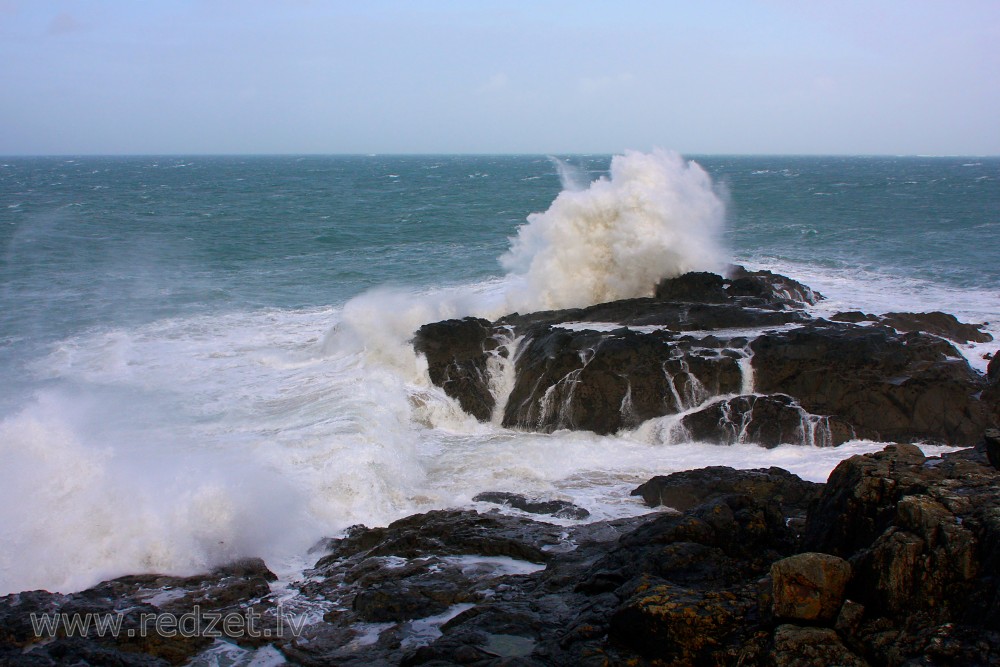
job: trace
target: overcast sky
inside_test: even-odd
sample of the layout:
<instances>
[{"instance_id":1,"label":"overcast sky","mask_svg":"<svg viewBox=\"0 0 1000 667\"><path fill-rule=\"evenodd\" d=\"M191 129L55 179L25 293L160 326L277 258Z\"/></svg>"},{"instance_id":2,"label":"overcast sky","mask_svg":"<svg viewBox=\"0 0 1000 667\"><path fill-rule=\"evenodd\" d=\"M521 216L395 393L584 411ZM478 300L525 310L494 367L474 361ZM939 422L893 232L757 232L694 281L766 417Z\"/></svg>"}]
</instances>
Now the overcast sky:
<instances>
[{"instance_id":1,"label":"overcast sky","mask_svg":"<svg viewBox=\"0 0 1000 667\"><path fill-rule=\"evenodd\" d=\"M886 1L622 1L466 0L462 1L298 0L0 0L0 154L235 153L607 153L661 147L692 154L801 153L860 154L1000 154L1000 2L994 0Z\"/></svg>"}]
</instances>

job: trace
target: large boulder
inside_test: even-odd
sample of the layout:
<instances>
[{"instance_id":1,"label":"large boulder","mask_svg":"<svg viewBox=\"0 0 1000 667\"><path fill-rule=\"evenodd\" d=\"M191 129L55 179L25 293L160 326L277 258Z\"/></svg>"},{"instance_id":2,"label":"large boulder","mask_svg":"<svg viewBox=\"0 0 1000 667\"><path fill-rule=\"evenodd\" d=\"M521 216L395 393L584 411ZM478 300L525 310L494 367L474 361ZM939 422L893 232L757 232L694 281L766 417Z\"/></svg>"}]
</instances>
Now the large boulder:
<instances>
[{"instance_id":1,"label":"large boulder","mask_svg":"<svg viewBox=\"0 0 1000 667\"><path fill-rule=\"evenodd\" d=\"M652 507L666 506L679 511L686 511L712 500L735 494L778 503L785 516L804 516L810 504L818 498L822 485L807 481L781 468L738 470L725 466L713 466L689 471L683 471L652 478L632 491L632 496L641 496L646 505Z\"/></svg>"},{"instance_id":2,"label":"large boulder","mask_svg":"<svg viewBox=\"0 0 1000 667\"><path fill-rule=\"evenodd\" d=\"M984 387L982 379L950 344L939 338L918 333L898 334L886 328L816 324L787 331L766 333L752 342L755 389L767 393L783 393L795 397L803 408L812 413L838 416L853 427L859 437L890 441L932 440L957 445L974 445L991 421L978 395Z\"/></svg>"},{"instance_id":3,"label":"large boulder","mask_svg":"<svg viewBox=\"0 0 1000 667\"><path fill-rule=\"evenodd\" d=\"M679 412L698 404L710 396L737 391L741 386L742 372L737 359L718 350L697 346L689 341L677 341L675 336L667 332L640 333L626 328L611 332L579 331L557 328L545 328L531 332L521 345L516 360L516 381L507 401L503 425L531 430L550 431L562 428L588 430L604 434L635 426L648 419Z\"/></svg>"},{"instance_id":4,"label":"large boulder","mask_svg":"<svg viewBox=\"0 0 1000 667\"><path fill-rule=\"evenodd\" d=\"M844 593L851 574L851 565L841 558L829 554L808 552L781 559L772 564L770 574L772 588L773 614L776 618L795 621L832 621L837 617L844 599Z\"/></svg>"}]
</instances>

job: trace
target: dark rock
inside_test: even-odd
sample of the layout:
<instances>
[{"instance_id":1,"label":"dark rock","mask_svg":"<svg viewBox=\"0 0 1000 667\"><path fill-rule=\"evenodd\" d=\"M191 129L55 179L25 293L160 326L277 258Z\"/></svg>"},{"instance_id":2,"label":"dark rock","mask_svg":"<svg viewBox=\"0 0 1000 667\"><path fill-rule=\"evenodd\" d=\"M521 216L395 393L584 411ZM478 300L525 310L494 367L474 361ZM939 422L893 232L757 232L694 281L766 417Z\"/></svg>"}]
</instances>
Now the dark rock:
<instances>
[{"instance_id":1,"label":"dark rock","mask_svg":"<svg viewBox=\"0 0 1000 667\"><path fill-rule=\"evenodd\" d=\"M728 275L731 280L729 289L730 293L737 296L742 295L761 296L770 301L778 302L782 301L797 304L814 304L823 299L822 295L803 284L788 277L765 270L761 270L752 272L739 265L730 266Z\"/></svg>"},{"instance_id":2,"label":"dark rock","mask_svg":"<svg viewBox=\"0 0 1000 667\"><path fill-rule=\"evenodd\" d=\"M992 383L1000 383L1000 354L996 354L991 359L987 369L987 378Z\"/></svg>"},{"instance_id":3,"label":"dark rock","mask_svg":"<svg viewBox=\"0 0 1000 667\"><path fill-rule=\"evenodd\" d=\"M152 574L123 577L103 582L84 591L63 595L39 591L15 594L0 598L0 651L31 649L23 655L40 664L76 664L139 665L183 664L213 643L215 637L207 635L209 614L222 618L234 614L243 617L240 629L217 622L212 630L232 641L249 646L257 646L274 640L262 636L264 632L276 633L277 618L268 582L276 579L260 559L244 559L202 575L179 577ZM61 614L60 618L90 619L93 624L86 633L67 636L65 625L53 643L35 634L31 621L32 615ZM169 613L173 621L161 633L155 623ZM97 627L97 618L117 626L117 632L106 627L103 633ZM256 616L251 626L250 611Z\"/></svg>"},{"instance_id":4,"label":"dark rock","mask_svg":"<svg viewBox=\"0 0 1000 667\"><path fill-rule=\"evenodd\" d=\"M807 481L781 468L738 470L722 466L715 466L655 477L633 490L630 495L639 495L650 508L664 505L680 511L686 511L711 500L735 494L776 502L785 516L804 516L810 504L818 498L822 485Z\"/></svg>"},{"instance_id":5,"label":"dark rock","mask_svg":"<svg viewBox=\"0 0 1000 667\"><path fill-rule=\"evenodd\" d=\"M648 419L684 410L712 395L733 392L740 387L742 374L737 360L713 350L698 347L694 340L669 345L674 336L663 331L646 334L624 329L608 333L559 329L543 329L533 333L522 342L516 361L517 379L508 399L503 422L505 426L544 431L566 428L588 430L604 434L635 426Z\"/></svg>"},{"instance_id":6,"label":"dark rock","mask_svg":"<svg viewBox=\"0 0 1000 667\"><path fill-rule=\"evenodd\" d=\"M911 332L918 331L937 335L959 343L977 342L981 343L993 341L993 337L988 333L981 331L981 325L961 323L955 316L938 311L924 313L907 313L895 312L885 313L881 318L882 323L892 327L899 331Z\"/></svg>"},{"instance_id":7,"label":"dark rock","mask_svg":"<svg viewBox=\"0 0 1000 667\"><path fill-rule=\"evenodd\" d=\"M427 358L429 376L435 385L442 387L447 394L459 401L462 409L482 421L489 421L495 404L495 399L490 391L487 370L488 352L495 347L493 336L495 332L491 324L483 319L468 317L460 320L450 320L424 325L415 333L413 343L415 350Z\"/></svg>"},{"instance_id":8,"label":"dark rock","mask_svg":"<svg viewBox=\"0 0 1000 667\"><path fill-rule=\"evenodd\" d=\"M872 322L878 321L878 316L871 314L867 314L860 311L849 311L847 312L839 312L830 317L832 321L849 323Z\"/></svg>"},{"instance_id":9,"label":"dark rock","mask_svg":"<svg viewBox=\"0 0 1000 667\"><path fill-rule=\"evenodd\" d=\"M729 281L716 274L707 272L690 272L677 277L663 280L655 287L654 296L657 300L702 303L723 303L731 300L731 296L727 293L726 288Z\"/></svg>"},{"instance_id":10,"label":"dark rock","mask_svg":"<svg viewBox=\"0 0 1000 667\"><path fill-rule=\"evenodd\" d=\"M1000 429L991 428L984 431L984 445L989 463L995 468L1000 469Z\"/></svg>"},{"instance_id":11,"label":"dark rock","mask_svg":"<svg viewBox=\"0 0 1000 667\"><path fill-rule=\"evenodd\" d=\"M1000 582L996 576L1000 562L1000 488L997 471L984 462L982 454L971 450L927 460L914 446L896 445L874 455L856 456L843 462L833 471L817 505L810 511L805 534L805 547L835 554L850 560L854 571L847 595L864 606L867 614L894 619L894 627L906 627L908 632L921 632L945 623L1000 630Z\"/></svg>"},{"instance_id":12,"label":"dark rock","mask_svg":"<svg viewBox=\"0 0 1000 667\"><path fill-rule=\"evenodd\" d=\"M793 399L785 394L764 395L744 395L718 401L683 417L679 423L690 439L727 445L739 443L752 443L772 448L782 444L800 444L812 446L835 446L854 438L854 433L850 426L835 417L822 417L809 414Z\"/></svg>"},{"instance_id":13,"label":"dark rock","mask_svg":"<svg viewBox=\"0 0 1000 667\"><path fill-rule=\"evenodd\" d=\"M799 310L790 310L758 299L750 302L733 300L725 303L694 303L671 301L661 301L654 298L636 298L600 304L584 308L526 314L511 314L498 319L496 325L513 327L518 333L524 333L535 327L550 327L569 322L617 323L626 326L661 326L676 331L693 331L778 326L791 323L811 321L811 317Z\"/></svg>"},{"instance_id":14,"label":"dark rock","mask_svg":"<svg viewBox=\"0 0 1000 667\"><path fill-rule=\"evenodd\" d=\"M744 642L745 616L751 605L747 599L731 592L687 588L666 582L657 585L643 582L635 593L611 616L610 635L612 640L632 647L643 655L678 665L717 664L720 656L737 652Z\"/></svg>"},{"instance_id":15,"label":"dark rock","mask_svg":"<svg viewBox=\"0 0 1000 667\"><path fill-rule=\"evenodd\" d=\"M550 515L560 518L573 519L584 519L590 516L590 512L570 502L561 500L531 500L520 494L505 492L485 492L476 495L472 500L476 502L488 502L512 507L528 513Z\"/></svg>"},{"instance_id":16,"label":"dark rock","mask_svg":"<svg viewBox=\"0 0 1000 667\"><path fill-rule=\"evenodd\" d=\"M915 333L900 335L882 327L869 327L813 325L787 331L764 334L751 343L756 390L766 393L784 393L795 397L803 408L812 413L838 416L853 427L859 437L881 440L911 441L928 439L958 445L975 444L990 421L986 408L976 396L982 389L982 379L951 345L939 338Z\"/></svg>"},{"instance_id":17,"label":"dark rock","mask_svg":"<svg viewBox=\"0 0 1000 667\"><path fill-rule=\"evenodd\" d=\"M834 664L840 667L867 667L869 663L861 657L853 653L843 644L836 631L828 628L804 627L788 624L777 627L774 637L774 653L773 658L775 667L827 667Z\"/></svg>"}]
</instances>

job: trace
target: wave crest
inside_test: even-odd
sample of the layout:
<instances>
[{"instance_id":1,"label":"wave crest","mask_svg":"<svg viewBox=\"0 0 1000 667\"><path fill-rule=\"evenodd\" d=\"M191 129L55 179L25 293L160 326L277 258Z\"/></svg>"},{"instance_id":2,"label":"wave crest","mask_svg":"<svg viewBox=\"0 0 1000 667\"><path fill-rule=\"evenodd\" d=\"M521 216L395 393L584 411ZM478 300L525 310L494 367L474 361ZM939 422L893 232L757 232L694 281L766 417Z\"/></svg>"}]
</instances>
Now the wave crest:
<instances>
[{"instance_id":1,"label":"wave crest","mask_svg":"<svg viewBox=\"0 0 1000 667\"><path fill-rule=\"evenodd\" d=\"M725 222L725 207L708 174L698 165L671 151L658 150L648 153L629 151L612 159L609 178L600 178L584 190L563 190L546 212L531 214L512 240L511 249L500 258L501 263L518 281L507 294L509 310L536 310L578 307L625 298L651 295L658 280L695 270L718 270L726 263L718 239Z\"/></svg>"}]
</instances>

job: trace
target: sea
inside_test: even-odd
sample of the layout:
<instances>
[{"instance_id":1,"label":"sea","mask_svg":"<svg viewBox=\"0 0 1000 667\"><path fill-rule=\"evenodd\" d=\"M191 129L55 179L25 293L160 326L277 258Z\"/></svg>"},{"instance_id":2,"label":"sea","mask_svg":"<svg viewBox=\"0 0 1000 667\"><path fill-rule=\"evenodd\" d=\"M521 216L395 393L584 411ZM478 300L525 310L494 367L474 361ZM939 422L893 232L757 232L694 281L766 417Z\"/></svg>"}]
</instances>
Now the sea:
<instances>
[{"instance_id":1,"label":"sea","mask_svg":"<svg viewBox=\"0 0 1000 667\"><path fill-rule=\"evenodd\" d=\"M824 294L816 313L945 310L1000 337L1000 157L912 157L681 156L666 150L615 155L5 157L0 166L0 595L23 590L76 591L115 576L144 572L190 574L245 556L260 556L287 581L315 561L311 546L356 524L379 526L417 512L446 507L492 508L471 499L484 490L574 501L598 520L650 512L629 491L653 475L717 464L746 468L777 465L819 482L845 457L882 448L882 443L855 441L839 447L733 445L664 440L663 429L638 429L604 437L585 432L529 433L475 421L432 384L408 340L421 324L447 318L576 306L650 293L657 279L689 270L724 270L730 261L787 274ZM997 342L958 346L973 366L983 372Z\"/></svg>"}]
</instances>

